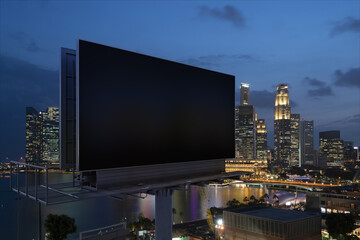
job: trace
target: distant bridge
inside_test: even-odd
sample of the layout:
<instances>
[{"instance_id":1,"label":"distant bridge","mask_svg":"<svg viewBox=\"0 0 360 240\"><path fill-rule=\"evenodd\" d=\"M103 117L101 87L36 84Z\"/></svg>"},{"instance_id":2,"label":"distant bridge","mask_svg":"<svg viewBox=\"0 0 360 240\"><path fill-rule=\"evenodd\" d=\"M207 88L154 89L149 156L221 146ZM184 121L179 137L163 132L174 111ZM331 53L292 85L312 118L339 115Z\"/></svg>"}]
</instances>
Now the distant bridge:
<instances>
[{"instance_id":1,"label":"distant bridge","mask_svg":"<svg viewBox=\"0 0 360 240\"><path fill-rule=\"evenodd\" d=\"M271 180L255 179L250 179L243 183L245 183L248 185L253 185L268 186L272 187L281 186L286 186L286 188L292 187L293 188L298 189L302 189L312 191L316 188L335 187L340 186L342 185L333 184L313 183L308 183L292 181Z\"/></svg>"},{"instance_id":2,"label":"distant bridge","mask_svg":"<svg viewBox=\"0 0 360 240\"><path fill-rule=\"evenodd\" d=\"M271 187L277 188L275 187L285 186L285 188L283 187L281 188L292 190L292 189L297 190L302 190L313 191L314 188L312 187L303 186L292 184L275 183L259 182L244 182L244 185L245 183L247 187L250 186L259 186L263 188L264 186L272 188Z\"/></svg>"}]
</instances>

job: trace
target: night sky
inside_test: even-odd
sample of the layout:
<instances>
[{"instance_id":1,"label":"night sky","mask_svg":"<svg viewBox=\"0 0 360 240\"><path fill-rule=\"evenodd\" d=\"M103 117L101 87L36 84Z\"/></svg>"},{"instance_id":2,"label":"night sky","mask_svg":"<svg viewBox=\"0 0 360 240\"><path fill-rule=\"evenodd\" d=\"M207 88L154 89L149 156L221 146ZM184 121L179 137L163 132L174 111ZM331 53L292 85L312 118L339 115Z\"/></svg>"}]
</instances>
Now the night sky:
<instances>
[{"instance_id":1,"label":"night sky","mask_svg":"<svg viewBox=\"0 0 360 240\"><path fill-rule=\"evenodd\" d=\"M59 106L59 73L60 47L75 49L78 38L200 67L234 75L236 79L236 103L239 103L239 86L242 81L250 84L250 103L255 105L259 118L265 118L269 133L268 135L269 145L273 146L273 112L276 84L288 82L290 95L292 113L298 113L306 120L314 120L315 128L315 147L318 147L318 132L325 130L341 130L341 139L353 141L360 146L360 1L303 1L104 1L76 1L0 1L0 160L9 159L16 160L25 153L25 106L32 106L40 111L49 106Z\"/></svg>"}]
</instances>

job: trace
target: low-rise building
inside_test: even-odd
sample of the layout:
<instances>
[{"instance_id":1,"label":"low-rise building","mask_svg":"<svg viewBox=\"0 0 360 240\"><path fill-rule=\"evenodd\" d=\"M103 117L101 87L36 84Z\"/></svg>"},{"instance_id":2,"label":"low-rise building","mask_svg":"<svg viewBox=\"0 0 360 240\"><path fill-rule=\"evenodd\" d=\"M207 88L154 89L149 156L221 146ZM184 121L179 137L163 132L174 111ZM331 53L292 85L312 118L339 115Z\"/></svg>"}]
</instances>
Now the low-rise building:
<instances>
[{"instance_id":1,"label":"low-rise building","mask_svg":"<svg viewBox=\"0 0 360 240\"><path fill-rule=\"evenodd\" d=\"M251 172L255 174L260 175L266 174L268 164L267 160L261 159L227 159L225 162L225 171L228 172L240 171Z\"/></svg>"},{"instance_id":2,"label":"low-rise building","mask_svg":"<svg viewBox=\"0 0 360 240\"><path fill-rule=\"evenodd\" d=\"M316 240L321 239L321 214L314 212L306 212L266 207L251 207L247 208L243 208L224 211L223 215L224 221L224 235L226 240L271 240L275 239L308 240Z\"/></svg>"},{"instance_id":3,"label":"low-rise building","mask_svg":"<svg viewBox=\"0 0 360 240\"><path fill-rule=\"evenodd\" d=\"M327 214L334 213L350 213L356 216L360 216L360 194L353 192L342 193L338 194L339 193L315 192L306 192L306 208L315 210L320 211Z\"/></svg>"}]
</instances>

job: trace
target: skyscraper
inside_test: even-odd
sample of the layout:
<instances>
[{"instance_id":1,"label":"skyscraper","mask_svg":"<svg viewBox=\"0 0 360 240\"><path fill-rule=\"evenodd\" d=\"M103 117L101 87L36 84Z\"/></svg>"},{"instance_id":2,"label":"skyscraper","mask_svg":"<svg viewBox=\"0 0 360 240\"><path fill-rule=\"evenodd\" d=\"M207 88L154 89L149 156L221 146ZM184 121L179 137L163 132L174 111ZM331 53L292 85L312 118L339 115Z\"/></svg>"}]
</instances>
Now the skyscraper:
<instances>
[{"instance_id":1,"label":"skyscraper","mask_svg":"<svg viewBox=\"0 0 360 240\"><path fill-rule=\"evenodd\" d=\"M42 152L41 157L42 155L42 161L45 161L49 163L55 164L59 164L59 108L55 107L50 107L44 112L39 112L42 116Z\"/></svg>"},{"instance_id":2,"label":"skyscraper","mask_svg":"<svg viewBox=\"0 0 360 240\"><path fill-rule=\"evenodd\" d=\"M241 89L240 96L240 104L241 106L245 105L249 105L250 103L250 91L249 86L250 88L249 84L245 83L241 83L241 87L240 91Z\"/></svg>"},{"instance_id":3,"label":"skyscraper","mask_svg":"<svg viewBox=\"0 0 360 240\"><path fill-rule=\"evenodd\" d=\"M45 112L39 112L35 109L31 107L26 107L26 163L39 163L43 161L54 164L57 164L59 161L59 109L55 107L49 107Z\"/></svg>"},{"instance_id":4,"label":"skyscraper","mask_svg":"<svg viewBox=\"0 0 360 240\"><path fill-rule=\"evenodd\" d=\"M299 167L299 132L300 118L300 114L290 114L291 124L291 155L290 166L295 166Z\"/></svg>"},{"instance_id":5,"label":"skyscraper","mask_svg":"<svg viewBox=\"0 0 360 240\"><path fill-rule=\"evenodd\" d=\"M314 140L314 132L313 121L300 120L300 166L305 165L314 165L315 163Z\"/></svg>"},{"instance_id":6,"label":"skyscraper","mask_svg":"<svg viewBox=\"0 0 360 240\"><path fill-rule=\"evenodd\" d=\"M244 106L239 106L239 115L238 113L239 119L239 158L248 159L252 159L256 158L256 115L254 106L250 105L242 105Z\"/></svg>"},{"instance_id":7,"label":"skyscraper","mask_svg":"<svg viewBox=\"0 0 360 240\"><path fill-rule=\"evenodd\" d=\"M326 155L327 161L327 166L338 167L344 166L343 165L344 156L343 151L343 143L341 139L340 138L340 131L326 131L324 132L320 132L319 135L319 154L323 154Z\"/></svg>"},{"instance_id":8,"label":"skyscraper","mask_svg":"<svg viewBox=\"0 0 360 240\"><path fill-rule=\"evenodd\" d=\"M238 150L236 154L237 158L248 159L256 159L256 118L257 118L254 106L250 105L250 88L249 84L245 83L241 83L241 92L240 101L241 105L237 107L239 108L235 113L237 116L237 122L235 128L238 127L235 133L236 137L236 147Z\"/></svg>"},{"instance_id":9,"label":"skyscraper","mask_svg":"<svg viewBox=\"0 0 360 240\"><path fill-rule=\"evenodd\" d=\"M237 158L241 157L239 156L240 142L239 125L239 106L236 106L235 109L235 157Z\"/></svg>"},{"instance_id":10,"label":"skyscraper","mask_svg":"<svg viewBox=\"0 0 360 240\"><path fill-rule=\"evenodd\" d=\"M264 119L258 119L256 125L256 149L257 159L266 160L267 158L267 131L265 121Z\"/></svg>"},{"instance_id":11,"label":"skyscraper","mask_svg":"<svg viewBox=\"0 0 360 240\"><path fill-rule=\"evenodd\" d=\"M289 99L288 84L279 84L276 91L275 96L274 121L274 154L275 164L279 165L283 167L288 167L290 162L291 156L291 130L290 107Z\"/></svg>"},{"instance_id":12,"label":"skyscraper","mask_svg":"<svg viewBox=\"0 0 360 240\"><path fill-rule=\"evenodd\" d=\"M25 155L25 159L27 163L35 163L40 161L41 157L41 127L42 129L41 122L41 117L37 111L37 110L31 107L26 107L26 136L25 149L26 153Z\"/></svg>"}]
</instances>

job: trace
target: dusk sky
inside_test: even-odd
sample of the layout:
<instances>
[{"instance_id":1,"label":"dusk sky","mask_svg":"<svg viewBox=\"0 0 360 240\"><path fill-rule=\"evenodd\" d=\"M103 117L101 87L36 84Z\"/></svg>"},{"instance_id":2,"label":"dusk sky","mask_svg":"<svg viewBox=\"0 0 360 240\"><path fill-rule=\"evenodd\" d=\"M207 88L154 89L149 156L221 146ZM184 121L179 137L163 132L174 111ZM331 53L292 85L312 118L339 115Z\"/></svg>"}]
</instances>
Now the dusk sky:
<instances>
[{"instance_id":1,"label":"dusk sky","mask_svg":"<svg viewBox=\"0 0 360 240\"><path fill-rule=\"evenodd\" d=\"M14 160L25 155L25 106L32 106L39 111L45 110L48 106L59 106L59 73L60 47L76 49L76 39L82 39L204 68L234 75L236 80L236 103L239 104L239 87L241 82L250 83L250 103L255 105L259 118L265 118L269 133L268 137L269 145L273 146L273 118L276 84L288 83L291 102L291 113L297 113L306 120L314 120L315 128L314 136L315 148L318 148L318 132L326 130L340 130L342 139L360 145L360 1L289 1L100 1L0 1L0 160L7 158Z\"/></svg>"}]
</instances>

